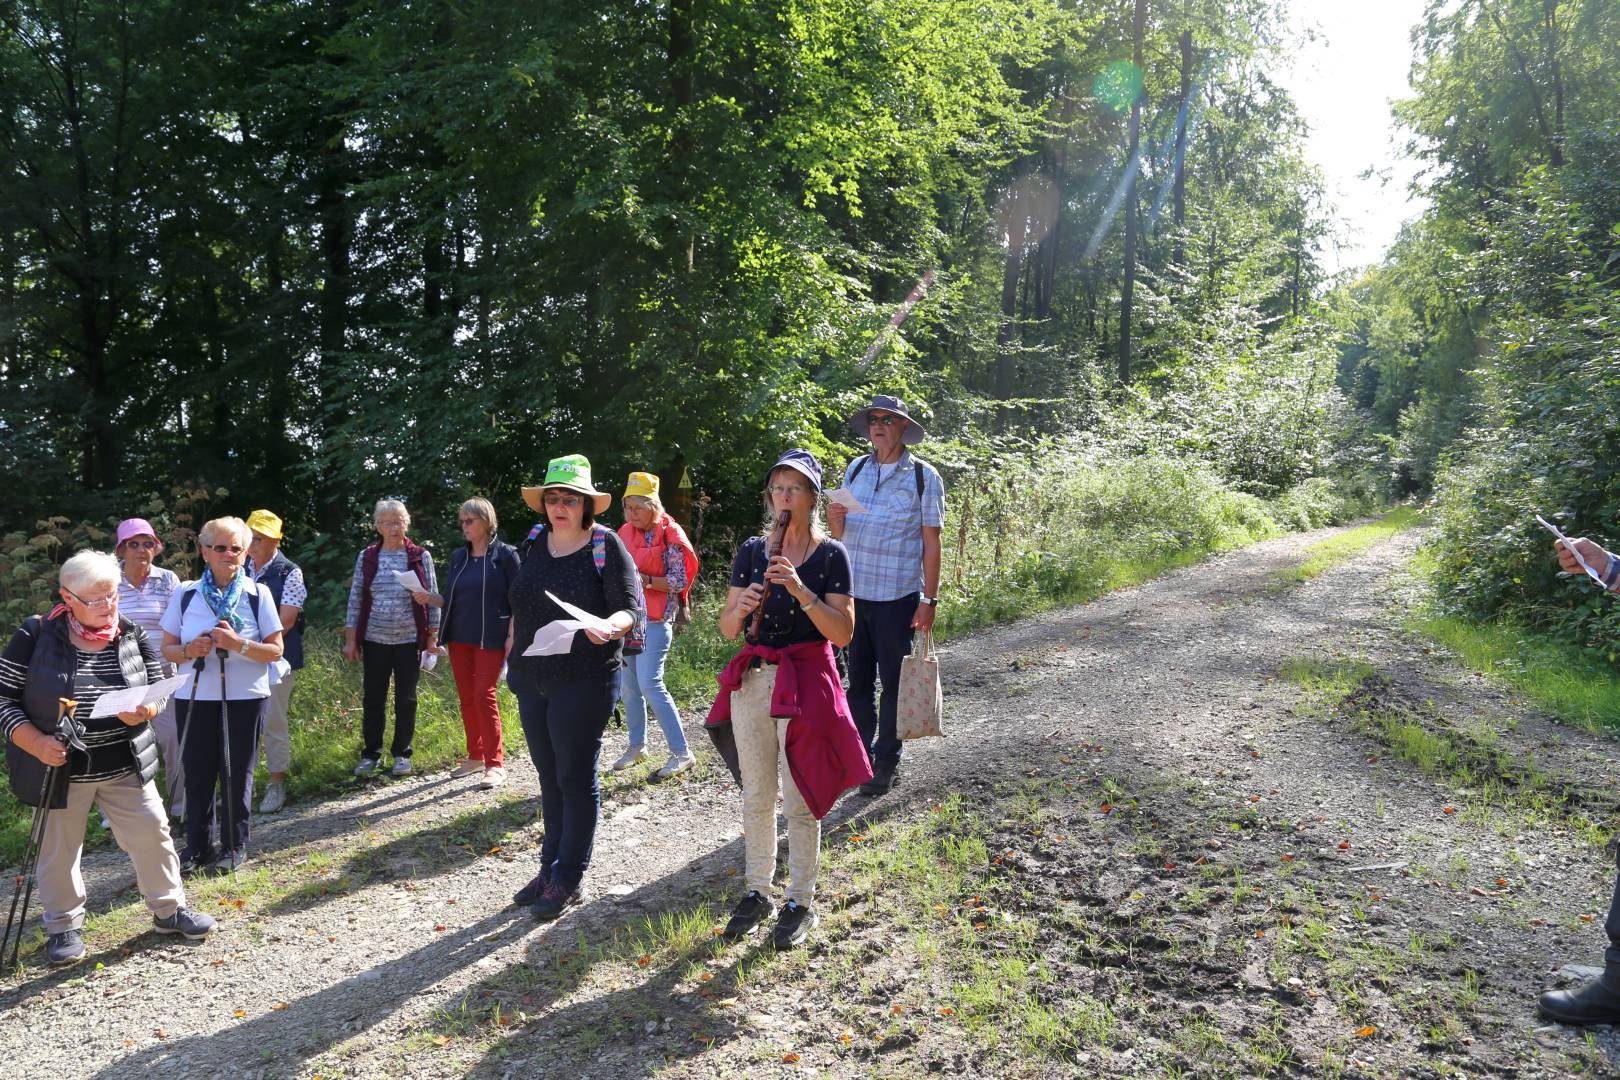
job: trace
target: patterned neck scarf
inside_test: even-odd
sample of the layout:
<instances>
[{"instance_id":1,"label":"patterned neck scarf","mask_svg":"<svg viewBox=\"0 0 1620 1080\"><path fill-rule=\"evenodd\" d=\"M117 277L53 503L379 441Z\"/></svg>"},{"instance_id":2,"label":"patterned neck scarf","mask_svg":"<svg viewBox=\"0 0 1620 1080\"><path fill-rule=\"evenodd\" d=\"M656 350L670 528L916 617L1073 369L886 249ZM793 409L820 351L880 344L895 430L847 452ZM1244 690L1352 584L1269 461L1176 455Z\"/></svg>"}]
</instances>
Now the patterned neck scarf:
<instances>
[{"instance_id":1,"label":"patterned neck scarf","mask_svg":"<svg viewBox=\"0 0 1620 1080\"><path fill-rule=\"evenodd\" d=\"M233 631L241 634L246 622L235 610L241 597L247 578L245 571L239 571L223 590L216 583L210 567L204 573L199 583L199 590L217 619L227 622Z\"/></svg>"},{"instance_id":2,"label":"patterned neck scarf","mask_svg":"<svg viewBox=\"0 0 1620 1080\"><path fill-rule=\"evenodd\" d=\"M86 640L112 642L120 635L120 628L116 617L103 627L87 628L80 623L66 604L58 603L46 618L53 619L65 614L67 618L70 631L75 635Z\"/></svg>"}]
</instances>

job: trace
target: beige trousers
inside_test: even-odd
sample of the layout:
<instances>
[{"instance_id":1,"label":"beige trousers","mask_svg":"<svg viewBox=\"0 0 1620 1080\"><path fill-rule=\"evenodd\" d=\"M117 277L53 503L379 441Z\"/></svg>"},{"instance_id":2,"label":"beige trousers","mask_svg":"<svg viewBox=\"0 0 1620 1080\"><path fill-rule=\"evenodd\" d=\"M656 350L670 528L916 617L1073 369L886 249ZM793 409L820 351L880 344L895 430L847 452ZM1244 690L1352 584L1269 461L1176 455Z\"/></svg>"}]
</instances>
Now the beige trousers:
<instances>
[{"instance_id":1,"label":"beige trousers","mask_svg":"<svg viewBox=\"0 0 1620 1080\"><path fill-rule=\"evenodd\" d=\"M184 817L185 795L183 767L180 758L180 746L174 700L172 696L164 705L163 709L150 723L158 744L163 768L164 784L170 812L174 817Z\"/></svg>"},{"instance_id":2,"label":"beige trousers","mask_svg":"<svg viewBox=\"0 0 1620 1080\"><path fill-rule=\"evenodd\" d=\"M776 800L780 781L787 823L789 879L785 897L807 906L813 897L819 862L820 824L808 807L793 780L784 752L788 720L770 717L770 703L778 668L770 664L746 671L739 689L732 694L732 723L742 777L746 888L770 897L777 856Z\"/></svg>"},{"instance_id":3,"label":"beige trousers","mask_svg":"<svg viewBox=\"0 0 1620 1080\"><path fill-rule=\"evenodd\" d=\"M284 773L289 770L291 762L289 719L290 698L297 673L290 671L271 688L264 716L261 737L264 755L268 771L273 774Z\"/></svg>"},{"instance_id":4,"label":"beige trousers","mask_svg":"<svg viewBox=\"0 0 1620 1080\"><path fill-rule=\"evenodd\" d=\"M143 784L134 770L107 781L69 784L66 807L49 811L37 865L39 895L47 935L83 927L86 895L80 863L89 809L94 802L111 823L115 840L133 861L139 889L153 915L166 918L185 903L178 856L169 833L167 814L153 782Z\"/></svg>"}]
</instances>

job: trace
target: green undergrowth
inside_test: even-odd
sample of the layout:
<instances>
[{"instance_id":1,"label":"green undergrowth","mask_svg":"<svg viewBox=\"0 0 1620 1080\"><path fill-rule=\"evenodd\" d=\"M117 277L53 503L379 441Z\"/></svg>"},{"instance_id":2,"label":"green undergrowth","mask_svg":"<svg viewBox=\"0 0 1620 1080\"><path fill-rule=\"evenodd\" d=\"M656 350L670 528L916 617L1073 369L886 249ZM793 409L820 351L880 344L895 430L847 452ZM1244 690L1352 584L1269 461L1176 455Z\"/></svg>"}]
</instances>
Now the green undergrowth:
<instances>
[{"instance_id":1,"label":"green undergrowth","mask_svg":"<svg viewBox=\"0 0 1620 1080\"><path fill-rule=\"evenodd\" d=\"M1300 582L1312 579L1337 566L1359 555L1376 545L1401 532L1421 524L1421 518L1413 508L1401 506L1373 521L1352 528L1314 544L1307 549L1305 559L1298 565L1285 569L1278 576L1285 581Z\"/></svg>"}]
</instances>

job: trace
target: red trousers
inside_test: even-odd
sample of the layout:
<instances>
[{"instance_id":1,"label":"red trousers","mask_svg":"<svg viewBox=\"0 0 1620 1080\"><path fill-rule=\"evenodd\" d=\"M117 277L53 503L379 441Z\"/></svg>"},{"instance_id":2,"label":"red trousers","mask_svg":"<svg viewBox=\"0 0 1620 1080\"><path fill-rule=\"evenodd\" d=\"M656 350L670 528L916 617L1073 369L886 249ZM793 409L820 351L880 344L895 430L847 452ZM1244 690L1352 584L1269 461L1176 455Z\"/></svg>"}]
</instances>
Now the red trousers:
<instances>
[{"instance_id":1,"label":"red trousers","mask_svg":"<svg viewBox=\"0 0 1620 1080\"><path fill-rule=\"evenodd\" d=\"M502 766L504 762L501 719L497 700L497 685L504 658L504 649L488 649L465 643L451 642L448 646L452 669L458 692L461 714L466 735L467 758L484 761L486 767Z\"/></svg>"}]
</instances>

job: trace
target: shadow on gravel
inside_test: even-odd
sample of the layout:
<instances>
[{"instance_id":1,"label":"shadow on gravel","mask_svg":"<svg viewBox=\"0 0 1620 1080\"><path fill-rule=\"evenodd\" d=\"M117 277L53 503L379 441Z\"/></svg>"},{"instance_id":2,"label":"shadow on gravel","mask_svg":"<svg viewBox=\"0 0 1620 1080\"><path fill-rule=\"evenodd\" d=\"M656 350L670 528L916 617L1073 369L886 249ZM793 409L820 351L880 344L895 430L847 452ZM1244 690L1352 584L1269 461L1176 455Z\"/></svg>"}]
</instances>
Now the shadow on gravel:
<instances>
[{"instance_id":1,"label":"shadow on gravel","mask_svg":"<svg viewBox=\"0 0 1620 1080\"><path fill-rule=\"evenodd\" d=\"M567 1001L590 977L597 964L605 961L632 964L650 923L679 927L707 913L718 927L742 892L743 840L737 839L625 897L597 900L562 922L562 935L548 934L533 941L523 960L470 987L461 1000L475 1011L521 1010L530 1016L521 1028L512 1029L465 1075L483 1078L543 1075L612 1075L616 1080L659 1073L677 1061L692 1058L750 1033L737 1019L712 1006L711 1001L744 981L749 967L775 953L768 944L769 927L757 931L748 942L727 944L708 933L654 965L637 968L636 984L575 1001ZM822 822L824 841L849 821L875 823L930 799L934 785L922 784L879 800L847 795ZM713 977L701 986L714 989L707 995L687 987L692 965L721 960L704 968ZM823 954L827 944L814 933L804 948L813 956ZM778 877L785 867L785 846L779 852Z\"/></svg>"}]
</instances>

